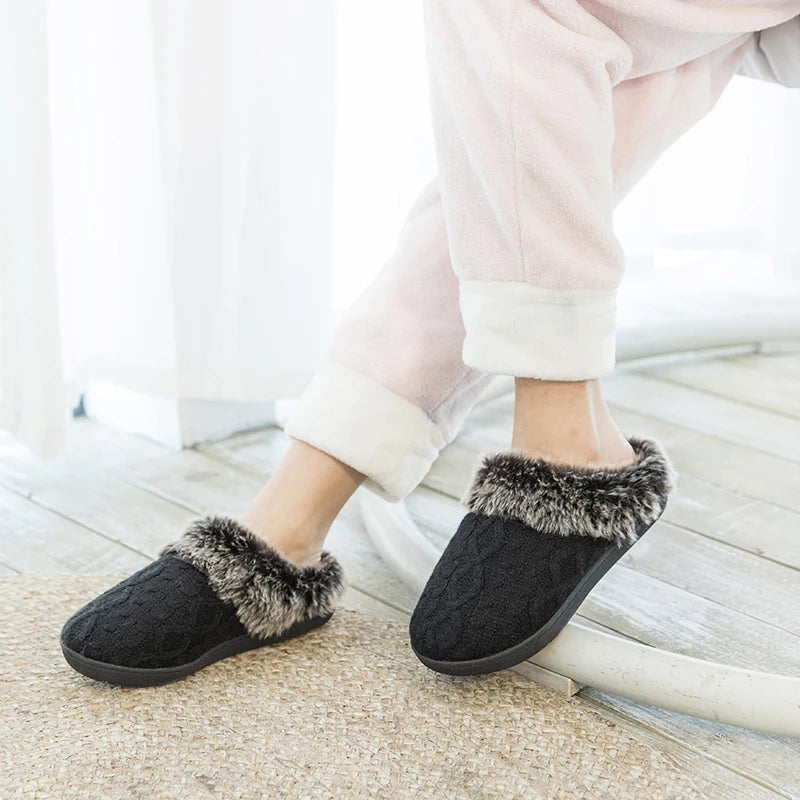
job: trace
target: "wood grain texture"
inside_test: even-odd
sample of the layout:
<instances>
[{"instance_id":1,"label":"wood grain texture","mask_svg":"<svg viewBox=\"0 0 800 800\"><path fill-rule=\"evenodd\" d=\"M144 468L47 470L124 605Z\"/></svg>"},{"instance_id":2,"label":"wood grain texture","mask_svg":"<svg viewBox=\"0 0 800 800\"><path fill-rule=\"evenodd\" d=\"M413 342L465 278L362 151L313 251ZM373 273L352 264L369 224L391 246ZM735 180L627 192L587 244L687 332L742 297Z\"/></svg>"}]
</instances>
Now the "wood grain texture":
<instances>
[{"instance_id":1,"label":"wood grain texture","mask_svg":"<svg viewBox=\"0 0 800 800\"><path fill-rule=\"evenodd\" d=\"M800 760L800 741L786 737L770 736L739 728L718 724L649 706L644 706L614 695L587 688L580 693L586 699L627 718L631 722L685 745L699 755L740 775L746 775L782 797L800 797L800 772L797 765Z\"/></svg>"},{"instance_id":2,"label":"wood grain texture","mask_svg":"<svg viewBox=\"0 0 800 800\"><path fill-rule=\"evenodd\" d=\"M674 760L703 787L709 800L775 800L779 798L796 798L796 774L798 755L793 749L760 734L753 734L675 714L670 722L662 717L671 713L633 703L618 697L590 689L583 689L579 696L605 718L629 731L640 740L664 748ZM730 731L728 747L719 745L703 730L702 725L708 725L716 731ZM759 746L754 749L754 740Z\"/></svg>"},{"instance_id":3,"label":"wood grain texture","mask_svg":"<svg viewBox=\"0 0 800 800\"><path fill-rule=\"evenodd\" d=\"M755 369L752 365L741 364L731 359L714 358L701 361L695 361L652 367L645 371L648 375L734 401L739 404L770 411L800 419L800 378L790 374Z\"/></svg>"},{"instance_id":4,"label":"wood grain texture","mask_svg":"<svg viewBox=\"0 0 800 800\"><path fill-rule=\"evenodd\" d=\"M622 371L604 381L604 391L607 398L614 406L715 436L725 441L747 446L756 451L800 464L800 419L748 405L696 389L678 385L646 374Z\"/></svg>"}]
</instances>

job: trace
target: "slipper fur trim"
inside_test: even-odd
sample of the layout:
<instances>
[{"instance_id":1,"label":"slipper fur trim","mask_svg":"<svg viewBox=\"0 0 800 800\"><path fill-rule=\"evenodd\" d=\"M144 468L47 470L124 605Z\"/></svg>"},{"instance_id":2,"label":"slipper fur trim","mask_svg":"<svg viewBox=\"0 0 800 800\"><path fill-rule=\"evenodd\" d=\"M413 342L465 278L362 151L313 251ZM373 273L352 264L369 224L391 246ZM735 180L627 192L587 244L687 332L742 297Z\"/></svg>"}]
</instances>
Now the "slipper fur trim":
<instances>
[{"instance_id":1,"label":"slipper fur trim","mask_svg":"<svg viewBox=\"0 0 800 800\"><path fill-rule=\"evenodd\" d=\"M301 620L330 614L346 586L343 571L337 559L328 552L323 550L319 565L308 567L297 567L234 519L221 516L209 516L194 522L178 541L163 549L161 556L174 556L191 564L206 575L213 589L220 599L233 605L239 619L251 636L265 639L278 634Z\"/></svg>"},{"instance_id":2,"label":"slipper fur trim","mask_svg":"<svg viewBox=\"0 0 800 800\"><path fill-rule=\"evenodd\" d=\"M562 535L582 535L630 544L638 540L637 529L653 523L661 512L669 492L674 488L676 475L660 445L651 439L631 437L629 441L635 453L635 462L619 469L559 466L540 459L533 459L512 449L485 455L462 502L472 512L517 520L543 532Z\"/></svg>"}]
</instances>

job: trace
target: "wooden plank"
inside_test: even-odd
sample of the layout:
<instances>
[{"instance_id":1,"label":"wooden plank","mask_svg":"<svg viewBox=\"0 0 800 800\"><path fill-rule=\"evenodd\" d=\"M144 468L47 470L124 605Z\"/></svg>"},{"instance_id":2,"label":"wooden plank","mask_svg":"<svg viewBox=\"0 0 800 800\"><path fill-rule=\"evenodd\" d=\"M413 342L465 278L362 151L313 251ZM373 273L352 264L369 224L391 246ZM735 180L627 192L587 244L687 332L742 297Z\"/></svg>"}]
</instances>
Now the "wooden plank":
<instances>
[{"instance_id":1,"label":"wooden plank","mask_svg":"<svg viewBox=\"0 0 800 800\"><path fill-rule=\"evenodd\" d=\"M732 360L739 365L759 372L778 377L789 378L800 382L800 352L780 353L762 353L738 357Z\"/></svg>"},{"instance_id":2,"label":"wooden plank","mask_svg":"<svg viewBox=\"0 0 800 800\"><path fill-rule=\"evenodd\" d=\"M800 513L714 485L681 471L676 489L671 496L663 519L706 536L725 542L763 557L794 568L800 568Z\"/></svg>"},{"instance_id":3,"label":"wooden plank","mask_svg":"<svg viewBox=\"0 0 800 800\"><path fill-rule=\"evenodd\" d=\"M443 550L457 528L466 512L466 510L455 498L432 489L425 485L420 485L405 500L407 510L418 526L439 549Z\"/></svg>"},{"instance_id":4,"label":"wooden plank","mask_svg":"<svg viewBox=\"0 0 800 800\"><path fill-rule=\"evenodd\" d=\"M619 563L610 571L585 600L579 610L582 615L601 624L653 646L679 653L747 668L800 677L800 637L723 605L651 577Z\"/></svg>"},{"instance_id":5,"label":"wooden plank","mask_svg":"<svg viewBox=\"0 0 800 800\"><path fill-rule=\"evenodd\" d=\"M349 586L345 591L340 600L342 607L359 611L381 619L388 619L407 624L409 617L408 613L397 609L367 594Z\"/></svg>"},{"instance_id":6,"label":"wooden plank","mask_svg":"<svg viewBox=\"0 0 800 800\"><path fill-rule=\"evenodd\" d=\"M4 477L7 484L25 486L30 479L25 475L32 468L40 479L56 478L66 472L85 473L101 470L109 471L119 464L126 464L139 458L153 457L170 451L162 446L140 437L112 430L86 419L72 420L67 429L66 446L64 454L54 458L41 458L35 456L7 433L0 431L0 462L4 467Z\"/></svg>"},{"instance_id":7,"label":"wooden plank","mask_svg":"<svg viewBox=\"0 0 800 800\"><path fill-rule=\"evenodd\" d=\"M185 509L109 475L92 475L77 477L66 476L32 491L30 497L39 505L84 526L151 558L155 558L163 547L176 539L195 515Z\"/></svg>"},{"instance_id":8,"label":"wooden plank","mask_svg":"<svg viewBox=\"0 0 800 800\"><path fill-rule=\"evenodd\" d=\"M138 459L174 451L172 449L141 436L113 429L88 418L80 418L72 421L67 430L67 445L65 454L61 458L82 459L89 466L95 466L100 462L106 469Z\"/></svg>"},{"instance_id":9,"label":"wooden plank","mask_svg":"<svg viewBox=\"0 0 800 800\"><path fill-rule=\"evenodd\" d=\"M238 517L246 511L267 480L268 475L261 477L208 456L204 452L189 449L165 453L153 458L139 460L119 470L119 476L124 480L165 500L189 510L197 515L210 514L221 514Z\"/></svg>"},{"instance_id":10,"label":"wooden plank","mask_svg":"<svg viewBox=\"0 0 800 800\"><path fill-rule=\"evenodd\" d=\"M290 443L290 439L279 427L270 427L244 433L219 442L198 446L195 450L204 454L266 479L274 470Z\"/></svg>"},{"instance_id":11,"label":"wooden plank","mask_svg":"<svg viewBox=\"0 0 800 800\"><path fill-rule=\"evenodd\" d=\"M626 433L651 436L661 442L680 475L687 474L747 497L763 500L778 506L800 512L800 464L696 430L690 429L636 412L614 407L614 417Z\"/></svg>"},{"instance_id":12,"label":"wooden plank","mask_svg":"<svg viewBox=\"0 0 800 800\"><path fill-rule=\"evenodd\" d=\"M82 441L74 440L68 453L57 459L48 460L36 458L21 447L5 447L0 462L0 485L31 499L38 505L124 545L149 558L156 557L164 546L177 538L194 515L188 510L125 482L114 474L124 460L117 452L106 461L97 451L97 437L92 431L87 451L82 451ZM91 426L82 426L83 431L91 432ZM157 452L170 452L158 447Z\"/></svg>"},{"instance_id":13,"label":"wooden plank","mask_svg":"<svg viewBox=\"0 0 800 800\"><path fill-rule=\"evenodd\" d=\"M642 370L644 374L748 405L795 417L800 417L800 380L795 377L761 371L754 375L753 367L744 366L729 358L710 358L702 361L686 361L655 366Z\"/></svg>"},{"instance_id":14,"label":"wooden plank","mask_svg":"<svg viewBox=\"0 0 800 800\"><path fill-rule=\"evenodd\" d=\"M703 721L635 703L594 689L583 688L577 698L634 737L669 755L687 775L691 776L709 800L772 800L797 797L798 756L793 740L779 740L759 734Z\"/></svg>"},{"instance_id":15,"label":"wooden plank","mask_svg":"<svg viewBox=\"0 0 800 800\"><path fill-rule=\"evenodd\" d=\"M14 572L43 574L135 571L150 561L137 552L59 514L54 513L7 489L0 487L0 561Z\"/></svg>"},{"instance_id":16,"label":"wooden plank","mask_svg":"<svg viewBox=\"0 0 800 800\"><path fill-rule=\"evenodd\" d=\"M750 406L731 400L641 374L620 372L604 380L604 392L607 399L615 406L679 425L686 428L715 436L729 442L747 446L757 451L800 463L800 420Z\"/></svg>"},{"instance_id":17,"label":"wooden plank","mask_svg":"<svg viewBox=\"0 0 800 800\"><path fill-rule=\"evenodd\" d=\"M719 724L632 702L627 699L593 689L584 689L580 695L590 702L596 703L672 740L677 741L717 763L737 773L744 774L783 796L800 797L800 740L785 737L769 736L744 729Z\"/></svg>"},{"instance_id":18,"label":"wooden plank","mask_svg":"<svg viewBox=\"0 0 800 800\"><path fill-rule=\"evenodd\" d=\"M672 524L659 521L619 562L634 570L718 603L793 634L800 636L800 620L796 611L800 604L800 571L777 564L736 548L685 530Z\"/></svg>"}]
</instances>

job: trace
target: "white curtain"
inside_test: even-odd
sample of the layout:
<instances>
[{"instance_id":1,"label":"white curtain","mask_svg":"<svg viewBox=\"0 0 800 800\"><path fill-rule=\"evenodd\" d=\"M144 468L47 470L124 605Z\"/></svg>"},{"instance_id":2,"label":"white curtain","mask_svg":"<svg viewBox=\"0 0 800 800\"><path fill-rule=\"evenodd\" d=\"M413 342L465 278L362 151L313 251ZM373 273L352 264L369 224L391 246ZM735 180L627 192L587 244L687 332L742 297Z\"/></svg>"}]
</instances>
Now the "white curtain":
<instances>
[{"instance_id":1,"label":"white curtain","mask_svg":"<svg viewBox=\"0 0 800 800\"><path fill-rule=\"evenodd\" d=\"M90 380L101 379L151 395L185 398L263 400L297 394L313 372L329 328L335 65L335 5L316 1L116 0L0 0L0 419L0 425L43 455L60 449L69 405Z\"/></svg>"}]
</instances>

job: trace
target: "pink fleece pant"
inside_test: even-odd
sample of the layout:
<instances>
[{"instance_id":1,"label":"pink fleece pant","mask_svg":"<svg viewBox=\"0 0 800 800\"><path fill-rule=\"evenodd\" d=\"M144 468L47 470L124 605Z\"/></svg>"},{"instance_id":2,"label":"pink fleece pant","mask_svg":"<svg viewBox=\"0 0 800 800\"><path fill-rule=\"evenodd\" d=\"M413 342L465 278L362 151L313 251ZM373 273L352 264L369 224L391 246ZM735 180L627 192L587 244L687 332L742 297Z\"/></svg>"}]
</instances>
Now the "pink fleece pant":
<instances>
[{"instance_id":1,"label":"pink fleece pant","mask_svg":"<svg viewBox=\"0 0 800 800\"><path fill-rule=\"evenodd\" d=\"M712 107L736 72L800 87L800 1L628 0L424 0L432 110L439 174L410 209L395 253L337 327L323 362L286 424L286 432L329 453L367 475L367 486L390 500L401 499L420 482L444 445L451 440L492 376L499 374L576 381L607 374L614 365L615 298L625 261L611 224L614 206L663 151Z\"/></svg>"}]
</instances>

